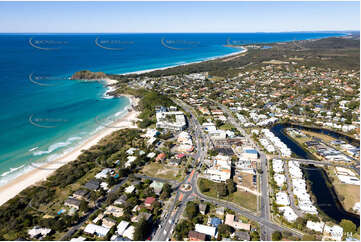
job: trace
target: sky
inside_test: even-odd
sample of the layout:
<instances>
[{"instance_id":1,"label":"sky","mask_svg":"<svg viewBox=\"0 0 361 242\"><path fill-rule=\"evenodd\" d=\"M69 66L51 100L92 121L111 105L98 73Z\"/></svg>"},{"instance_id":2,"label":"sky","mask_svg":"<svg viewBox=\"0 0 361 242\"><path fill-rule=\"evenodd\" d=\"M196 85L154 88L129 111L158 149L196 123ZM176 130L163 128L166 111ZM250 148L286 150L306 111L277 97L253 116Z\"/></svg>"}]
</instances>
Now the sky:
<instances>
[{"instance_id":1,"label":"sky","mask_svg":"<svg viewBox=\"0 0 361 242\"><path fill-rule=\"evenodd\" d=\"M360 2L355 2L0 2L0 33L146 33L151 32L155 33L182 32L276 32L297 31L360 30Z\"/></svg>"}]
</instances>

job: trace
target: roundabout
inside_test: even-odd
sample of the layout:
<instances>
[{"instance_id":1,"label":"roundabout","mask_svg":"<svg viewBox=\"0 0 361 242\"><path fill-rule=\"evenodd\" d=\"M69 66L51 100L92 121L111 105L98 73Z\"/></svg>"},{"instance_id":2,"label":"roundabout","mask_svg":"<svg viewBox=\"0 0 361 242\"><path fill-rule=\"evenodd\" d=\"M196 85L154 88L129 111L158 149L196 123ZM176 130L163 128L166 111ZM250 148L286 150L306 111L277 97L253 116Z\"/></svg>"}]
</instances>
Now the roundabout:
<instances>
[{"instance_id":1,"label":"roundabout","mask_svg":"<svg viewBox=\"0 0 361 242\"><path fill-rule=\"evenodd\" d=\"M184 192L190 192L192 189L192 185L188 184L182 184L180 188L181 191Z\"/></svg>"}]
</instances>

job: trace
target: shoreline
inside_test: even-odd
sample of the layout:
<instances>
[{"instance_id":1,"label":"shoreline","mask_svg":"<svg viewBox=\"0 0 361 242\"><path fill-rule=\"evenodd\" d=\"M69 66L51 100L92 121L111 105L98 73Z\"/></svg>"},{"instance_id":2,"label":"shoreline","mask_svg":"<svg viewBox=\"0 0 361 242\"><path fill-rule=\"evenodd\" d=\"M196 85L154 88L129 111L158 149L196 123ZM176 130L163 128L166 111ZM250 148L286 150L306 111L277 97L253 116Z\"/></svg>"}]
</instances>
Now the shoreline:
<instances>
[{"instance_id":1,"label":"shoreline","mask_svg":"<svg viewBox=\"0 0 361 242\"><path fill-rule=\"evenodd\" d=\"M241 49L239 48L243 49L241 50L224 55L216 56L204 59L204 60L189 62L189 63L170 65L172 66L162 67L156 68L143 70L130 72L116 74L114 75L119 75L123 76L128 75L136 75L148 73L155 71L164 70L181 66L183 66L200 63L203 62L210 61L218 59L221 59L234 56L248 52L248 48L244 46L229 46L225 45L226 47L230 48ZM330 36L326 37L314 38L298 40L299 41L312 41L317 40L334 37L342 38L345 37L352 35L353 34L343 34L345 35L337 36ZM292 40L288 41L274 42L266 43L269 44L276 44L292 42Z\"/></svg>"},{"instance_id":2,"label":"shoreline","mask_svg":"<svg viewBox=\"0 0 361 242\"><path fill-rule=\"evenodd\" d=\"M82 152L97 144L101 139L111 134L115 131L122 129L131 128L137 128L137 125L133 125L133 121L137 121L137 119L139 112L133 109L117 120L108 125L103 125L104 128L101 129L94 134L83 142L78 145L71 151L52 161L46 163L38 167L34 166L34 169L30 170L10 181L6 184L0 187L0 206L17 195L23 190L30 186L35 185L40 182L44 181L48 177L57 169L66 164L77 159L77 158ZM121 95L130 99L130 103L127 109L131 108L133 105L137 105L139 100L133 96L127 95Z\"/></svg>"},{"instance_id":3,"label":"shoreline","mask_svg":"<svg viewBox=\"0 0 361 242\"><path fill-rule=\"evenodd\" d=\"M132 121L136 121L139 113L133 110L120 117L118 120L106 125L99 125L99 127L103 127L81 143L76 145L72 150L62 155L58 158L52 161L46 163L38 167L36 166L31 170L24 173L0 187L0 206L2 205L26 188L32 185L34 185L44 180L49 176L57 169L69 162L74 160L85 150L98 143L103 138L118 130L128 128L138 128L137 126L132 125ZM162 70L204 62L232 57L246 53L249 50L243 46L227 46L230 48L238 49L238 51L223 55L210 57L203 60L157 68L131 72L114 75L125 75L149 73L155 71ZM108 94L116 89L114 85L119 82L110 78L106 78L101 80L106 88L103 98L114 98L116 97ZM131 108L133 104L138 102L138 99L130 95L123 94L121 95L130 99L130 103L127 109ZM304 39L308 41L313 39ZM51 167L51 165L56 165L55 167ZM326 39L330 37L322 37Z\"/></svg>"},{"instance_id":4,"label":"shoreline","mask_svg":"<svg viewBox=\"0 0 361 242\"><path fill-rule=\"evenodd\" d=\"M221 59L229 57L234 56L245 53L249 50L245 47L228 47L231 48L235 48L237 49L242 48L242 50L234 52L224 55L212 57L208 58L204 60L197 61L181 64L177 64L165 67L161 67L152 69L143 70L139 71L129 72L118 74L114 74L123 76L128 75L136 75L153 72L154 71L164 70L181 66L185 66L193 64L195 64L203 62L210 61L218 59Z\"/></svg>"}]
</instances>

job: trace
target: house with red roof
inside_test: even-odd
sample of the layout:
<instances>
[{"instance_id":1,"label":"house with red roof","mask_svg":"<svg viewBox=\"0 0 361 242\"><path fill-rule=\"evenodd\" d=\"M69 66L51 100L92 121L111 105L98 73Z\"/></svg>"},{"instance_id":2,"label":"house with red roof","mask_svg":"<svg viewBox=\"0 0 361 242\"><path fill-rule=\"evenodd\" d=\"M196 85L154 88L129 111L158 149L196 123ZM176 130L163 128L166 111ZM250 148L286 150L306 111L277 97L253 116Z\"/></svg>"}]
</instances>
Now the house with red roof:
<instances>
[{"instance_id":1,"label":"house with red roof","mask_svg":"<svg viewBox=\"0 0 361 242\"><path fill-rule=\"evenodd\" d=\"M144 202L145 206L149 208L150 207L152 206L156 199L153 197L147 197Z\"/></svg>"},{"instance_id":2,"label":"house with red roof","mask_svg":"<svg viewBox=\"0 0 361 242\"><path fill-rule=\"evenodd\" d=\"M157 161L161 161L165 159L166 155L165 153L162 153L158 154L158 155L155 160Z\"/></svg>"}]
</instances>

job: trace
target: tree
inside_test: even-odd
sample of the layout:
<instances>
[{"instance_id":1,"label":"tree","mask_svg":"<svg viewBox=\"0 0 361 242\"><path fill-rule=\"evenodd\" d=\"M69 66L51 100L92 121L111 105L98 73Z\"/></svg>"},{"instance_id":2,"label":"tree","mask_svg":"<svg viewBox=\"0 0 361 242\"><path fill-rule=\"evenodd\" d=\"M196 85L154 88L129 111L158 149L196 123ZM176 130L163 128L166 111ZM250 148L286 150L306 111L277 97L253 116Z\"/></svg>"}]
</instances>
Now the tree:
<instances>
[{"instance_id":1,"label":"tree","mask_svg":"<svg viewBox=\"0 0 361 242\"><path fill-rule=\"evenodd\" d=\"M134 240L137 241L143 241L145 240L147 235L149 231L149 227L150 227L144 217L136 224L134 232Z\"/></svg>"},{"instance_id":2,"label":"tree","mask_svg":"<svg viewBox=\"0 0 361 242\"><path fill-rule=\"evenodd\" d=\"M254 231L250 233L251 241L260 241L260 236L258 232L256 231Z\"/></svg>"},{"instance_id":3,"label":"tree","mask_svg":"<svg viewBox=\"0 0 361 242\"><path fill-rule=\"evenodd\" d=\"M282 235L280 231L276 231L272 233L272 241L280 241L282 239Z\"/></svg>"},{"instance_id":4,"label":"tree","mask_svg":"<svg viewBox=\"0 0 361 242\"><path fill-rule=\"evenodd\" d=\"M165 184L164 184L160 198L163 200L168 199L170 197L172 190L171 186L167 183Z\"/></svg>"},{"instance_id":5,"label":"tree","mask_svg":"<svg viewBox=\"0 0 361 242\"><path fill-rule=\"evenodd\" d=\"M206 183L205 183L203 179L201 179L199 185L200 190L202 193L207 192L210 190Z\"/></svg>"},{"instance_id":6,"label":"tree","mask_svg":"<svg viewBox=\"0 0 361 242\"><path fill-rule=\"evenodd\" d=\"M340 223L340 225L343 229L344 233L355 233L357 228L356 227L356 226L352 221L344 219L342 219Z\"/></svg>"},{"instance_id":7,"label":"tree","mask_svg":"<svg viewBox=\"0 0 361 242\"><path fill-rule=\"evenodd\" d=\"M80 211L87 212L89 209L87 202L83 200L81 200L79 207Z\"/></svg>"},{"instance_id":8,"label":"tree","mask_svg":"<svg viewBox=\"0 0 361 242\"><path fill-rule=\"evenodd\" d=\"M223 197L227 195L227 189L225 184L223 183L217 183L216 185L216 189L218 196L219 197Z\"/></svg>"},{"instance_id":9,"label":"tree","mask_svg":"<svg viewBox=\"0 0 361 242\"><path fill-rule=\"evenodd\" d=\"M228 193L229 194L230 194L236 191L236 189L234 181L232 179L228 179L226 182Z\"/></svg>"},{"instance_id":10,"label":"tree","mask_svg":"<svg viewBox=\"0 0 361 242\"><path fill-rule=\"evenodd\" d=\"M229 237L232 232L233 232L233 228L225 224L220 224L218 227L218 231L221 236L224 237Z\"/></svg>"},{"instance_id":11,"label":"tree","mask_svg":"<svg viewBox=\"0 0 361 242\"><path fill-rule=\"evenodd\" d=\"M177 241L182 241L183 239L184 238L188 237L188 233L193 229L193 223L187 220L182 220L181 222L176 225L175 230L175 236Z\"/></svg>"},{"instance_id":12,"label":"tree","mask_svg":"<svg viewBox=\"0 0 361 242\"><path fill-rule=\"evenodd\" d=\"M188 202L186 208L186 213L187 217L191 220L196 216L197 216L199 210L198 205L191 201L192 202Z\"/></svg>"},{"instance_id":13,"label":"tree","mask_svg":"<svg viewBox=\"0 0 361 242\"><path fill-rule=\"evenodd\" d=\"M305 234L302 238L303 241L315 241L318 239L313 235L311 235Z\"/></svg>"}]
</instances>

